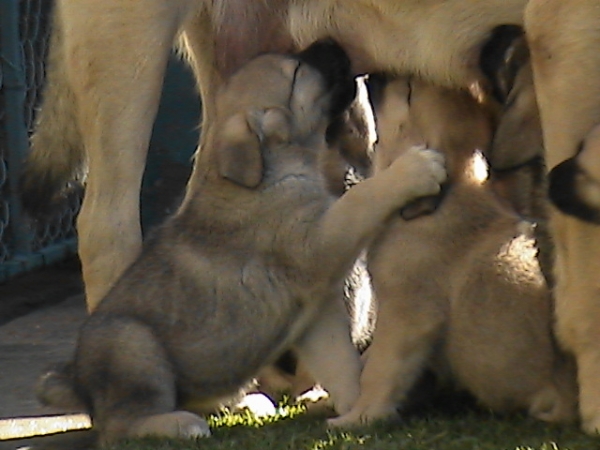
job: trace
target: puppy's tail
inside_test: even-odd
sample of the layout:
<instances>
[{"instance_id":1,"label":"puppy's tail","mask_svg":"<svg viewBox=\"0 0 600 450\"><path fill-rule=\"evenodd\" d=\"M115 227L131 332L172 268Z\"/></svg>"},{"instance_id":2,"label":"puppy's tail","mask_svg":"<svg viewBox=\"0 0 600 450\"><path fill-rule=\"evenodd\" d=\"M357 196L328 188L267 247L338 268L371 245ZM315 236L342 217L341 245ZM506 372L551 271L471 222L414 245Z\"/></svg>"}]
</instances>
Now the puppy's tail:
<instances>
[{"instance_id":1,"label":"puppy's tail","mask_svg":"<svg viewBox=\"0 0 600 450\"><path fill-rule=\"evenodd\" d=\"M43 404L73 411L83 411L87 410L85 403L75 389L73 363L61 363L48 368L39 379L35 388L37 398ZM14 448L26 447L32 450L93 450L97 448L98 438L96 430L92 429L73 430L50 435L46 435L14 440Z\"/></svg>"},{"instance_id":2,"label":"puppy's tail","mask_svg":"<svg viewBox=\"0 0 600 450\"><path fill-rule=\"evenodd\" d=\"M84 156L82 138L77 122L77 108L74 94L69 81L65 59L64 37L60 16L60 2L54 6L49 51L46 67L47 73L41 109L37 117L35 131L31 138L31 151L26 160L20 182L21 197L24 207L33 215L47 214L57 204L57 200L64 199L74 179L83 174Z\"/></svg>"},{"instance_id":3,"label":"puppy's tail","mask_svg":"<svg viewBox=\"0 0 600 450\"><path fill-rule=\"evenodd\" d=\"M77 392L75 386L74 377L73 364L71 362L57 364L51 367L44 372L38 380L35 388L36 396L41 403L45 405L74 410L84 411L87 409L85 403Z\"/></svg>"}]
</instances>

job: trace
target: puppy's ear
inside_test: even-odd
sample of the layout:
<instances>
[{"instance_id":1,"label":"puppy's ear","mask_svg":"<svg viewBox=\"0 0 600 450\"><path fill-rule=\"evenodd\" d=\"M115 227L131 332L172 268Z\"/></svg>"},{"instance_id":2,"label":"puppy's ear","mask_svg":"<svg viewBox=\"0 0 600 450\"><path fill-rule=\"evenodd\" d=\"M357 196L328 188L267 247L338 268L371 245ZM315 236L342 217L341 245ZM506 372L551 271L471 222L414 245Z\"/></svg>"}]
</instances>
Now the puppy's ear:
<instances>
[{"instance_id":1,"label":"puppy's ear","mask_svg":"<svg viewBox=\"0 0 600 450\"><path fill-rule=\"evenodd\" d=\"M256 188L260 183L263 176L263 149L289 142L291 131L289 112L275 107L263 110L252 110L243 114L237 114L228 120L223 130L221 143L218 152L218 166L220 175L225 178L247 188Z\"/></svg>"},{"instance_id":2,"label":"puppy's ear","mask_svg":"<svg viewBox=\"0 0 600 450\"><path fill-rule=\"evenodd\" d=\"M217 162L219 173L222 177L242 186L252 189L257 187L261 182L263 174L263 160L261 150L261 141L259 136L254 130L249 122L246 114L237 114L229 119L226 123L222 131L221 139L218 145L217 154Z\"/></svg>"},{"instance_id":3,"label":"puppy's ear","mask_svg":"<svg viewBox=\"0 0 600 450\"><path fill-rule=\"evenodd\" d=\"M528 62L529 58L529 52L523 30L521 27L514 25L502 25L493 29L488 40L483 46L480 55L479 65L482 71L490 83L491 92L495 99L501 103L504 104L512 88L516 77L522 66Z\"/></svg>"}]
</instances>

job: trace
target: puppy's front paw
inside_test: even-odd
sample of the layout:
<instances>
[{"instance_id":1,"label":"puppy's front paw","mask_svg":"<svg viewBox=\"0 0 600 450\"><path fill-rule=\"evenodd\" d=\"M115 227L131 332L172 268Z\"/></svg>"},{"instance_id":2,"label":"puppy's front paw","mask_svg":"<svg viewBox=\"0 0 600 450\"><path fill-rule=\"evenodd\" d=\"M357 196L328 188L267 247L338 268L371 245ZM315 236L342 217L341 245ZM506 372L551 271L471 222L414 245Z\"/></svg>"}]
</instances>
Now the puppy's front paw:
<instances>
[{"instance_id":1,"label":"puppy's front paw","mask_svg":"<svg viewBox=\"0 0 600 450\"><path fill-rule=\"evenodd\" d=\"M415 146L410 149L394 162L390 169L398 171L398 181L402 186L408 196L407 201L413 200L417 198L435 195L439 193L441 189L441 184L445 182L447 178L444 155L436 150L426 148L423 146Z\"/></svg>"},{"instance_id":2,"label":"puppy's front paw","mask_svg":"<svg viewBox=\"0 0 600 450\"><path fill-rule=\"evenodd\" d=\"M137 419L132 422L128 433L129 437L157 436L179 438L198 438L211 436L211 432L207 422L202 418L192 413L185 411L172 411L174 412L153 415Z\"/></svg>"},{"instance_id":3,"label":"puppy's front paw","mask_svg":"<svg viewBox=\"0 0 600 450\"><path fill-rule=\"evenodd\" d=\"M396 409L396 405L392 404L375 404L373 405L362 405L364 406L357 405L349 412L338 417L332 418L327 420L327 425L332 428L341 428L346 429L368 425L378 422L399 420L399 416Z\"/></svg>"}]
</instances>

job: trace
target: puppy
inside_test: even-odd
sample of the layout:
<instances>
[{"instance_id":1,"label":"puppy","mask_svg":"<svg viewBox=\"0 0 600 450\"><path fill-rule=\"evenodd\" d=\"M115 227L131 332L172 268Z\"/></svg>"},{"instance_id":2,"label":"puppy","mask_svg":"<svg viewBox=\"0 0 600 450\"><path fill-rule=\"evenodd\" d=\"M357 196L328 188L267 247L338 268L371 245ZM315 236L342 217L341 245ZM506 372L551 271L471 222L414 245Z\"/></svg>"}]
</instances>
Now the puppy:
<instances>
[{"instance_id":1,"label":"puppy","mask_svg":"<svg viewBox=\"0 0 600 450\"><path fill-rule=\"evenodd\" d=\"M329 126L327 133L328 149L320 155L319 169L323 174L328 190L336 197L342 196L345 192L368 176L371 166L370 156L376 137L373 113L369 98L364 75L356 78L357 95L348 109ZM308 400L311 410L318 409L312 403L317 392L316 399L321 400L323 391L315 388L315 382L303 367L299 365L296 356L287 352L275 365L265 368L257 378L257 387L260 392L277 401L286 397L301 401ZM344 300L350 319L352 341L361 352L369 345L374 325L375 311L370 286L370 278L367 272L364 254L360 255L344 281Z\"/></svg>"},{"instance_id":2,"label":"puppy","mask_svg":"<svg viewBox=\"0 0 600 450\"><path fill-rule=\"evenodd\" d=\"M375 178L416 146L440 149L447 159L448 180L441 203L435 213L407 222L398 216L372 244L368 252L368 265L378 305L378 315L373 339L361 377L361 394L351 412L334 420L335 425L345 426L391 417L404 405L407 394L425 369L432 369L473 394L481 404L498 412L525 410L533 417L550 422L568 421L576 418L576 388L574 370L556 348L552 330L552 299L535 257L536 252L529 225L503 206L485 181L487 174L485 162L478 150L488 147L492 136L491 122L480 106L468 93L442 89L413 79L400 78L389 83L374 78L371 82L379 137L374 159Z\"/></svg>"},{"instance_id":3,"label":"puppy","mask_svg":"<svg viewBox=\"0 0 600 450\"><path fill-rule=\"evenodd\" d=\"M186 408L198 411L237 390L286 351L292 350L313 378L327 390L339 415L348 412L358 396L360 364L358 354L351 341L348 319L342 300L343 279L364 246L368 245L395 212L413 199L438 193L445 176L442 156L435 151L411 150L388 169L335 200L317 167L320 154L326 151L327 125L349 105L356 93L348 58L338 45L329 41L315 44L297 56L263 55L245 65L217 92L216 125L209 130L181 207L146 243L141 254L87 320L81 330L72 367L74 390L90 412L101 442L142 435L195 436L207 434L206 422Z\"/></svg>"}]
</instances>

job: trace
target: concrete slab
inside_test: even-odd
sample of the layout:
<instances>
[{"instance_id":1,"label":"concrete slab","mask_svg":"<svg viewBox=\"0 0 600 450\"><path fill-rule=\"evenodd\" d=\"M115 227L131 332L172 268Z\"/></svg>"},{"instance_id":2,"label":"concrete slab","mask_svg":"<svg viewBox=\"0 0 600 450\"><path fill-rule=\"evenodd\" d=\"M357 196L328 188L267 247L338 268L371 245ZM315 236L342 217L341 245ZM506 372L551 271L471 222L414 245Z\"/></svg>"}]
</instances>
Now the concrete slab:
<instances>
[{"instance_id":1,"label":"concrete slab","mask_svg":"<svg viewBox=\"0 0 600 450\"><path fill-rule=\"evenodd\" d=\"M69 359L73 351L78 330L86 315L85 303L82 295L76 295L50 307L42 308L12 321L0 327L0 418L48 414L51 410L40 406L35 397L33 388L39 375L51 364Z\"/></svg>"}]
</instances>

